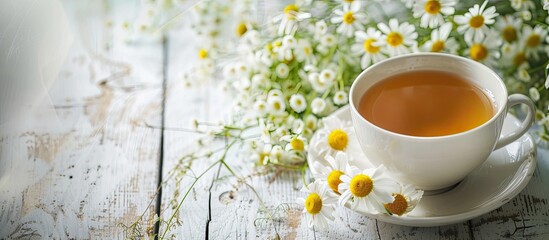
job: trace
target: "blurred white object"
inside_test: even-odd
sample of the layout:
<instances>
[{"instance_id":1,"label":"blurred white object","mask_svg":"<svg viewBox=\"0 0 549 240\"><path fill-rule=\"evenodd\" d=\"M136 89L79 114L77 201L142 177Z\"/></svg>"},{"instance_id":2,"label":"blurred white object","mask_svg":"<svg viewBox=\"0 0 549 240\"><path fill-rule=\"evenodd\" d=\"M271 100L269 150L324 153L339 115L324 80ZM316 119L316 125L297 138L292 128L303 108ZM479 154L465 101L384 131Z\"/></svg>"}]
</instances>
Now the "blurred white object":
<instances>
[{"instance_id":1,"label":"blurred white object","mask_svg":"<svg viewBox=\"0 0 549 240\"><path fill-rule=\"evenodd\" d=\"M38 1L28 0L0 0L0 126L30 110L48 94L48 90L57 77L60 68L64 62L72 41L67 18L62 5L58 0L42 0Z\"/></svg>"}]
</instances>

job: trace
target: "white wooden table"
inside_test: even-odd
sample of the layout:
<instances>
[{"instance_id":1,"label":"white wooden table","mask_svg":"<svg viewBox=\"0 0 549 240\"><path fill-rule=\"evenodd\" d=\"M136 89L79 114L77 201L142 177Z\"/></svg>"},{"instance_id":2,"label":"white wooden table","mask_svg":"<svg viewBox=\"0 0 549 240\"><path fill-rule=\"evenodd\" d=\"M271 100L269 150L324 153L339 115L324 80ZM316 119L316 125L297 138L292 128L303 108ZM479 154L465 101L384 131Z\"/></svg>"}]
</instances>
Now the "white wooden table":
<instances>
[{"instance_id":1,"label":"white wooden table","mask_svg":"<svg viewBox=\"0 0 549 240\"><path fill-rule=\"evenodd\" d=\"M225 117L228 96L216 86L215 81L187 88L183 85L179 75L197 57L189 31L184 29L166 34L160 40L129 44L120 41L118 25L105 21L119 18L133 9L115 7L105 10L101 4L78 7L66 0L66 10L72 25L74 41L60 73L40 106L32 111L33 122L25 129L1 133L0 140L0 238L85 239L121 238L128 237L122 225L129 225L142 215L144 227L153 226L155 212L167 220L173 211L169 204L176 188L183 192L193 183L190 172L200 173L210 165L211 161L195 161L180 187L168 183L158 195L157 188L183 154L197 150L197 134L176 130L182 128L192 128L194 119L213 123ZM181 225L174 227L171 231L177 239L278 239L425 239L549 239L549 151L539 148L537 170L525 190L507 204L487 214L460 224L429 228L418 228L399 226L376 221L343 208L337 207L337 217L328 229L317 231L308 229L299 205L294 204L302 185L300 172L282 172L252 178L249 182L256 192L245 186L234 192L226 171L214 169L206 173L196 184L180 210ZM243 176L251 171L252 165L241 156L232 156L228 161L234 170ZM260 220L266 216L256 193L273 215L272 221ZM165 224L161 224L159 229L151 228L145 237L164 230Z\"/></svg>"}]
</instances>

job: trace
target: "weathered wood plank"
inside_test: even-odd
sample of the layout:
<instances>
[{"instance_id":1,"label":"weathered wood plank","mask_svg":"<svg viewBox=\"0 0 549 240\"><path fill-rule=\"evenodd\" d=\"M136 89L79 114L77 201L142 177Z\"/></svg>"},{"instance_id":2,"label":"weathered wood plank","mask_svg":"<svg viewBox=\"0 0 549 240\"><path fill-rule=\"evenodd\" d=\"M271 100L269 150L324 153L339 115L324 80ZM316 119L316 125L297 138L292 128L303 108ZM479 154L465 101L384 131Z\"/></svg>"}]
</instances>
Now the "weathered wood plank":
<instances>
[{"instance_id":1,"label":"weathered wood plank","mask_svg":"<svg viewBox=\"0 0 549 240\"><path fill-rule=\"evenodd\" d=\"M116 6L106 13L100 2L86 2L83 7L79 2L65 2L75 38L74 43L58 77L49 92L49 97L41 107L31 114L32 118L22 129L3 136L0 144L2 157L0 163L0 238L79 238L122 238L125 230L119 224L130 224L146 209L156 190L157 165L159 150L160 131L145 127L143 123L156 124L160 122L161 49L159 44L132 46L116 40L120 30L103 24L107 18L128 17L129 8ZM144 214L144 221L151 221L154 214L154 208Z\"/></svg>"},{"instance_id":2,"label":"weathered wood plank","mask_svg":"<svg viewBox=\"0 0 549 240\"><path fill-rule=\"evenodd\" d=\"M181 80L181 73L192 66L198 59L195 48L194 38L189 38L192 34L187 27L181 30L170 34L168 40L168 73L167 84L168 88L166 100L165 118L163 179L167 184L163 186L161 216L166 221L173 217L180 219L182 226L174 227L170 232L187 239L204 239L208 213L208 190L218 168L211 170L199 179L193 187L188 197L184 201L177 216L173 216L174 212L173 207L177 206L193 183L195 178L207 169L212 162L203 158L196 161L184 160L180 161L181 156L194 152L198 155L202 155L197 141L204 136L194 132L194 120L199 120L205 122L213 122L223 116L214 114L223 104L215 106L212 100L221 98L213 85L206 83L200 83L190 88L186 87ZM190 170L184 173L173 174L172 170L177 164L189 166ZM160 227L160 235L165 232L167 224L163 223ZM180 186L173 184L178 176L182 178ZM215 147L210 145L204 148L210 149Z\"/></svg>"}]
</instances>

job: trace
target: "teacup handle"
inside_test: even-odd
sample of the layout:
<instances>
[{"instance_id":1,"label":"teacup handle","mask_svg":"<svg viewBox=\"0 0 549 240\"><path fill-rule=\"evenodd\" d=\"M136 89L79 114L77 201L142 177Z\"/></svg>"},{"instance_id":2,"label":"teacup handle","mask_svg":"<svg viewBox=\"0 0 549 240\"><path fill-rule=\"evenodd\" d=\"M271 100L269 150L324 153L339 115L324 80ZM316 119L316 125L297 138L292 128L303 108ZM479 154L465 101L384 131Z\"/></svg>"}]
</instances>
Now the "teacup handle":
<instances>
[{"instance_id":1,"label":"teacup handle","mask_svg":"<svg viewBox=\"0 0 549 240\"><path fill-rule=\"evenodd\" d=\"M527 116L522 122L519 128L515 129L513 132L506 136L501 136L497 142L494 150L498 149L507 145L513 142L519 138L527 132L531 126L533 122L536 109L531 99L526 96L522 94L513 94L508 97L508 103L507 107L508 109L513 106L519 104L525 104L528 108Z\"/></svg>"}]
</instances>

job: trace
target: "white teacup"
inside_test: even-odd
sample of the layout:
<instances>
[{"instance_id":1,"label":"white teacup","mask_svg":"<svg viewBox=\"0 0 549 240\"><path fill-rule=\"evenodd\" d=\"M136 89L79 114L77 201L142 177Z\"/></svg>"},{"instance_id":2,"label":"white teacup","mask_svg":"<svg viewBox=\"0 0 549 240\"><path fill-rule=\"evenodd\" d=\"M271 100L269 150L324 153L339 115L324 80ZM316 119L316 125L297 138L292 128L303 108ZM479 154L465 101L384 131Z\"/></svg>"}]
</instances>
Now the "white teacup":
<instances>
[{"instance_id":1,"label":"white teacup","mask_svg":"<svg viewBox=\"0 0 549 240\"><path fill-rule=\"evenodd\" d=\"M527 132L534 119L535 108L533 102L527 97L521 94L514 94L509 97L505 84L495 72L482 64L466 58L447 54L431 53L415 53L392 58L378 63L368 68L361 73L354 82L350 90L350 99L351 113L354 127L361 146L365 154L374 165L384 164L391 175L402 182L413 184L424 190L437 190L449 187L464 179L467 175L484 162L493 151L514 141ZM390 76L413 70L438 70L457 74L469 80L482 89L491 100L496 112L492 118L480 126L464 132L445 136L433 137L419 137L400 134L383 129L369 122L357 111L357 107L364 93L377 82ZM509 107L518 104L525 104L528 108L527 116L519 128L508 135L499 137Z\"/></svg>"}]
</instances>

